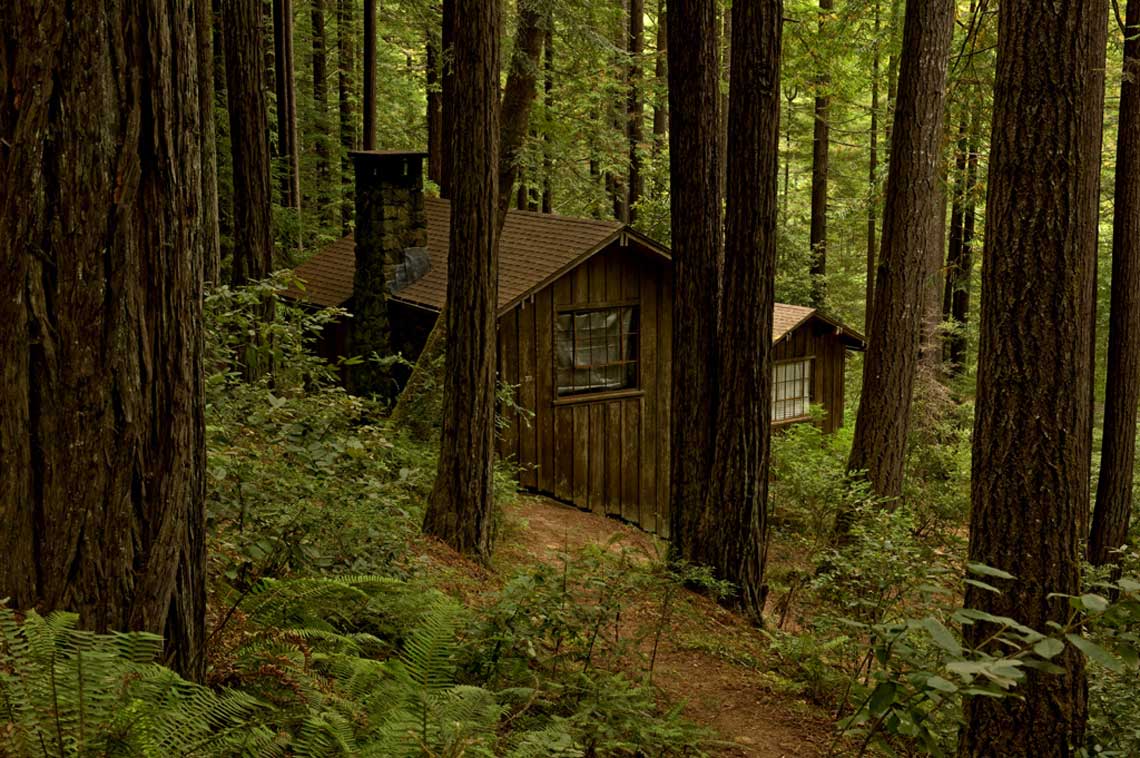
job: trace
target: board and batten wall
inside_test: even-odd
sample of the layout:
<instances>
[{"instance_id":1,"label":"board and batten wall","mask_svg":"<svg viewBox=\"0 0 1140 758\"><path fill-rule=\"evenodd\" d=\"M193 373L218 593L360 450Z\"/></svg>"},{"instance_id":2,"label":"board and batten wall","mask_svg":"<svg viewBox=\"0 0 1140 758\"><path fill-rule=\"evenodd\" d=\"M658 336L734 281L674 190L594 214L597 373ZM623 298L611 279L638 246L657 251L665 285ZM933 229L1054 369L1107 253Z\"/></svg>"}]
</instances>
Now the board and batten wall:
<instances>
[{"instance_id":1,"label":"board and batten wall","mask_svg":"<svg viewBox=\"0 0 1140 758\"><path fill-rule=\"evenodd\" d=\"M788 334L773 349L773 362L812 360L810 396L811 406L822 405L825 415L822 424L823 432L832 433L843 425L844 393L844 378L846 349L833 326L821 320L813 318ZM777 429L797 422L797 420L773 422L773 428Z\"/></svg>"},{"instance_id":2,"label":"board and batten wall","mask_svg":"<svg viewBox=\"0 0 1140 758\"><path fill-rule=\"evenodd\" d=\"M499 318L499 377L516 387L516 403L530 414L529 420L508 412L508 426L500 432L499 453L518 462L520 486L548 494L594 512L619 517L668 539L669 533L669 461L672 289L670 265L657 257L615 245L595 255ZM632 389L557 397L555 385L554 326L558 312L585 306L604 306L637 304L639 311L638 387Z\"/></svg>"}]
</instances>

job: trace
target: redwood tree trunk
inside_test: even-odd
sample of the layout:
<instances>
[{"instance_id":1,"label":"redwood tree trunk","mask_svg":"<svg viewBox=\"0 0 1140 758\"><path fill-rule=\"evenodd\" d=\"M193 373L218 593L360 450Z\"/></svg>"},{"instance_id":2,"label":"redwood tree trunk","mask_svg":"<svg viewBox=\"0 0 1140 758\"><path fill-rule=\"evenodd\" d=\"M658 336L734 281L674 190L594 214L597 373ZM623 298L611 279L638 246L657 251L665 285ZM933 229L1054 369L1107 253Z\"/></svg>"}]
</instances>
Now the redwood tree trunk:
<instances>
[{"instance_id":1,"label":"redwood tree trunk","mask_svg":"<svg viewBox=\"0 0 1140 758\"><path fill-rule=\"evenodd\" d=\"M205 667L204 433L202 299L204 255L217 241L203 205L201 75L196 29L200 10L189 0L93 3L81 12L63 3L0 5L0 49L5 50L0 78L0 309L0 455L4 469L0 482L0 593L15 609L78 611L82 627L97 630L143 630L164 635L170 664L189 679L202 679Z\"/></svg>"},{"instance_id":2,"label":"redwood tree trunk","mask_svg":"<svg viewBox=\"0 0 1140 758\"><path fill-rule=\"evenodd\" d=\"M644 0L629 0L629 40L630 66L628 72L628 108L629 178L628 203L630 224L636 220L636 205L640 200L644 190L642 172L641 145L643 138L643 127L644 113L641 88L643 75L642 71L644 47Z\"/></svg>"},{"instance_id":3,"label":"redwood tree trunk","mask_svg":"<svg viewBox=\"0 0 1140 758\"><path fill-rule=\"evenodd\" d=\"M1109 350L1102 452L1095 511L1088 549L1089 561L1097 566L1115 561L1112 552L1126 542L1131 512L1137 405L1140 400L1140 79L1140 0L1130 0L1126 10L1125 53L1119 116L1114 202L1111 300L1108 344Z\"/></svg>"},{"instance_id":4,"label":"redwood tree trunk","mask_svg":"<svg viewBox=\"0 0 1140 758\"><path fill-rule=\"evenodd\" d=\"M499 0L456 0L454 116L448 136L452 174L450 250L447 301L445 311L447 343L443 389L443 423L437 476L425 515L424 531L485 562L490 558L494 537L493 469L494 452L498 218L499 186Z\"/></svg>"},{"instance_id":5,"label":"redwood tree trunk","mask_svg":"<svg viewBox=\"0 0 1140 758\"><path fill-rule=\"evenodd\" d=\"M498 175L498 212L502 222L510 205L512 189L520 172L519 161L528 130L530 112L537 94L537 78L545 33L543 16L536 2L531 0L520 3L515 40L507 82L502 97ZM521 209L527 208L526 190L520 183L517 206Z\"/></svg>"},{"instance_id":6,"label":"redwood tree trunk","mask_svg":"<svg viewBox=\"0 0 1140 758\"><path fill-rule=\"evenodd\" d=\"M234 192L234 247L231 283L236 286L267 276L272 269L270 162L268 139L268 123L263 61L259 53L263 49L259 0L223 0L224 33Z\"/></svg>"},{"instance_id":7,"label":"redwood tree trunk","mask_svg":"<svg viewBox=\"0 0 1140 758\"><path fill-rule=\"evenodd\" d=\"M830 78L826 71L821 71L816 80L816 91L814 109L814 122L811 191L810 238L811 257L810 272L812 281L811 300L814 307L823 307L826 297L827 243L828 169L830 113ZM819 38L824 38L825 22L833 7L833 0L819 0L820 13L819 22Z\"/></svg>"},{"instance_id":8,"label":"redwood tree trunk","mask_svg":"<svg viewBox=\"0 0 1140 758\"><path fill-rule=\"evenodd\" d=\"M983 267L976 417L973 441L969 559L1011 572L1018 580L998 583L1002 594L966 587L965 606L1010 617L1044 632L1049 622L1065 622L1069 612L1066 600L1049 593L1079 594L1080 524L1088 507L1090 462L1089 389L1092 379L1090 329L1097 223L1107 12L1107 0L1051 6L1032 0L1005 0L999 7L998 44ZM968 699L959 755L973 757L1002 755L1071 756L1081 747L1087 714L1085 671L1081 654L1070 646L1052 662L1065 669L1063 675L1029 670L1015 697ZM966 626L966 639L976 646L995 630L988 624Z\"/></svg>"},{"instance_id":9,"label":"redwood tree trunk","mask_svg":"<svg viewBox=\"0 0 1140 758\"><path fill-rule=\"evenodd\" d=\"M708 491L700 544L692 557L712 565L718 576L739 588L737 603L748 616L759 622L766 595L764 577L772 380L771 342L775 285L777 189L780 94L779 60L783 5L780 0L734 0L728 150L735 160L728 162L723 323L720 332L720 386L711 481L719 483Z\"/></svg>"},{"instance_id":10,"label":"redwood tree trunk","mask_svg":"<svg viewBox=\"0 0 1140 758\"><path fill-rule=\"evenodd\" d=\"M715 0L674 0L669 4L669 74L671 203L674 297L673 302L671 456L671 520L672 549L679 558L690 559L700 551L700 520L710 473L714 435L718 356L717 329L721 205L717 164L718 107L719 103Z\"/></svg>"},{"instance_id":11,"label":"redwood tree trunk","mask_svg":"<svg viewBox=\"0 0 1140 758\"><path fill-rule=\"evenodd\" d=\"M893 498L901 495L910 407L922 326L923 291L926 286L932 246L938 245L939 233L935 226L940 205L938 189L941 148L944 92L954 13L953 0L913 0L906 7L898 96L894 117L880 256L868 347L864 362L863 387L848 470L866 473L876 494Z\"/></svg>"},{"instance_id":12,"label":"redwood tree trunk","mask_svg":"<svg viewBox=\"0 0 1140 758\"><path fill-rule=\"evenodd\" d=\"M357 137L354 112L355 88L354 72L355 68L354 36L355 16L353 0L337 0L338 68L339 127L341 150L341 184L340 197L342 232L345 236L351 232L354 212L354 185L352 168L348 153L357 148Z\"/></svg>"}]
</instances>

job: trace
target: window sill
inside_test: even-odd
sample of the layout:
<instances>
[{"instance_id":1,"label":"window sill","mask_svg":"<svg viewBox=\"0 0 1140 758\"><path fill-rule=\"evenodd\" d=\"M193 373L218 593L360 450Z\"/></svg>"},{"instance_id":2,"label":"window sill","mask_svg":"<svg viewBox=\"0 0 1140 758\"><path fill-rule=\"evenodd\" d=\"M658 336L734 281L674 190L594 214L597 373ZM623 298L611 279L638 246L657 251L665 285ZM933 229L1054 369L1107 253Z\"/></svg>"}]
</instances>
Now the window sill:
<instances>
[{"instance_id":1,"label":"window sill","mask_svg":"<svg viewBox=\"0 0 1140 758\"><path fill-rule=\"evenodd\" d=\"M592 403L601 403L613 400L636 398L644 396L644 389L628 389L591 393L585 393L554 398L553 402L554 406L572 405Z\"/></svg>"},{"instance_id":2,"label":"window sill","mask_svg":"<svg viewBox=\"0 0 1140 758\"><path fill-rule=\"evenodd\" d=\"M804 415L778 420L772 420L771 425L773 427L778 427L790 425L798 423L809 422L813 420L813 416L809 414L810 415Z\"/></svg>"}]
</instances>

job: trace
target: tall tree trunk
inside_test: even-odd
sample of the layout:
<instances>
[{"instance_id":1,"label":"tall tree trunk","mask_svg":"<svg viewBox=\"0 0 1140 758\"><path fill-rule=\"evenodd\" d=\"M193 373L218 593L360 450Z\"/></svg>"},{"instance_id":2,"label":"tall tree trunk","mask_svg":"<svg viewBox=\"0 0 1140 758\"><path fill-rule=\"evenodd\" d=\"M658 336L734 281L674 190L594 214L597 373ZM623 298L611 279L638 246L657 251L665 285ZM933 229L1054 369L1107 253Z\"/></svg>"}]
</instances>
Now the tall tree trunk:
<instances>
[{"instance_id":1,"label":"tall tree trunk","mask_svg":"<svg viewBox=\"0 0 1140 758\"><path fill-rule=\"evenodd\" d=\"M197 41L197 59L199 64L198 91L201 119L202 221L205 230L204 234L203 269L205 281L212 284L220 283L221 258L220 251L220 227L216 148L214 54L212 49L214 22L212 4L208 2L198 2L194 4Z\"/></svg>"},{"instance_id":2,"label":"tall tree trunk","mask_svg":"<svg viewBox=\"0 0 1140 758\"><path fill-rule=\"evenodd\" d=\"M1089 561L1097 566L1116 561L1112 552L1126 542L1131 512L1137 405L1140 400L1140 0L1130 0L1127 5L1124 62L1119 114L1113 227L1112 276L1105 411L1101 463L1095 510L1088 550Z\"/></svg>"},{"instance_id":3,"label":"tall tree trunk","mask_svg":"<svg viewBox=\"0 0 1140 758\"><path fill-rule=\"evenodd\" d=\"M340 198L342 233L346 235L351 232L354 213L354 187L353 172L348 153L358 147L354 110L355 94L355 51L354 47L355 29L355 13L353 0L337 0L338 70L339 127L341 151L341 181Z\"/></svg>"},{"instance_id":4,"label":"tall tree trunk","mask_svg":"<svg viewBox=\"0 0 1140 758\"><path fill-rule=\"evenodd\" d=\"M629 172L628 211L630 223L636 221L637 205L644 191L642 171L641 145L644 138L643 131L644 112L641 89L643 76L644 32L644 0L629 0L629 40L630 62L628 73L628 112Z\"/></svg>"},{"instance_id":5,"label":"tall tree trunk","mask_svg":"<svg viewBox=\"0 0 1140 758\"><path fill-rule=\"evenodd\" d=\"M440 183L442 175L443 147L443 127L442 98L440 89L441 65L440 45L438 31L429 27L426 31L426 52L427 56L426 69L428 158L428 177L432 182Z\"/></svg>"},{"instance_id":6,"label":"tall tree trunk","mask_svg":"<svg viewBox=\"0 0 1140 758\"><path fill-rule=\"evenodd\" d=\"M268 140L268 122L263 63L259 53L263 48L260 17L260 3L256 0L223 0L224 33L234 192L234 245L231 283L236 286L266 277L273 268L271 227L271 169Z\"/></svg>"},{"instance_id":7,"label":"tall tree trunk","mask_svg":"<svg viewBox=\"0 0 1140 758\"><path fill-rule=\"evenodd\" d=\"M1107 0L1049 7L1033 0L1005 0L999 7L997 59L983 265L976 419L973 441L969 559L1010 572L1017 581L999 582L1000 594L967 586L965 606L1011 617L1038 630L1069 618L1068 602L1050 593L1078 594L1082 513L1087 513L1090 469L1089 392L1092 376L1089 321L1094 283L1107 13ZM969 698L965 707L966 724L960 732L959 755L969 758L995 755L1072 756L1082 746L1087 714L1087 690L1082 654L1070 646L1051 661L1065 670L1060 675L1029 670L1014 699ZM968 642L978 646L994 632L992 625L979 623L964 628Z\"/></svg>"},{"instance_id":8,"label":"tall tree trunk","mask_svg":"<svg viewBox=\"0 0 1140 758\"><path fill-rule=\"evenodd\" d=\"M719 363L717 347L717 315L719 311L719 260L721 236L717 143L719 98L715 0L691 0L669 4L669 76L671 211L673 238L673 281L672 400L670 457L672 549L676 556L687 560L700 554L700 522L710 475L715 421L716 374Z\"/></svg>"},{"instance_id":9,"label":"tall tree trunk","mask_svg":"<svg viewBox=\"0 0 1140 758\"><path fill-rule=\"evenodd\" d=\"M285 163L285 172L282 178L282 205L300 211L300 168L294 69L292 0L273 0L273 18L275 35L275 52L274 67L277 102L278 150Z\"/></svg>"},{"instance_id":10,"label":"tall tree trunk","mask_svg":"<svg viewBox=\"0 0 1140 758\"><path fill-rule=\"evenodd\" d=\"M875 294L875 276L877 265L877 234L878 156L879 108L879 83L881 48L879 38L881 29L879 4L876 0L874 11L874 45L872 65L872 96L869 140L870 144L868 178L867 237L866 270L866 284L864 330L869 335L869 330ZM787 179L785 177L785 195Z\"/></svg>"},{"instance_id":11,"label":"tall tree trunk","mask_svg":"<svg viewBox=\"0 0 1140 758\"><path fill-rule=\"evenodd\" d=\"M0 594L16 609L76 611L83 627L98 631L143 630L164 635L168 663L184 676L201 681L205 670L205 488L202 302L204 255L216 242L203 205L201 77L198 9L188 0L135 2L88 3L82 13L63 3L7 3L0 6L0 49L5 50L0 78L0 316L0 453L4 468L0 483Z\"/></svg>"},{"instance_id":12,"label":"tall tree trunk","mask_svg":"<svg viewBox=\"0 0 1140 758\"><path fill-rule=\"evenodd\" d=\"M909 416L922 324L923 289L926 285L931 249L939 239L935 223L939 206L938 191L944 93L954 13L953 0L911 0L906 9L898 98L894 119L882 235L882 242L868 347L864 362L863 387L848 470L866 473L876 494L886 497L899 497L902 491Z\"/></svg>"},{"instance_id":13,"label":"tall tree trunk","mask_svg":"<svg viewBox=\"0 0 1140 758\"><path fill-rule=\"evenodd\" d=\"M318 133L315 138L315 153L317 157L316 173L317 183L316 199L321 226L331 223L329 188L332 179L331 168L331 137L328 116L328 77L326 19L326 0L312 0L311 16L312 24L312 62L314 103L317 114L316 124Z\"/></svg>"},{"instance_id":14,"label":"tall tree trunk","mask_svg":"<svg viewBox=\"0 0 1140 758\"><path fill-rule=\"evenodd\" d=\"M779 65L782 18L782 0L736 0L733 7L733 28L728 151L736 159L728 162L723 323L720 333L720 380L711 482L721 483L708 489L701 546L694 545L693 556L711 564L720 578L730 581L738 588L737 604L750 618L760 621L766 594L764 579L767 523L766 514L770 447L772 360L771 342L775 288L777 192L780 91Z\"/></svg>"},{"instance_id":15,"label":"tall tree trunk","mask_svg":"<svg viewBox=\"0 0 1140 758\"><path fill-rule=\"evenodd\" d=\"M501 130L499 150L498 181L499 194L497 206L500 220L504 220L506 212L510 205L511 193L520 169L519 163L529 126L529 115L537 95L537 77L545 34L543 14L534 0L524 0L519 7L514 49L511 56L509 72L501 103ZM527 209L527 199L525 189L519 184L519 209Z\"/></svg>"},{"instance_id":16,"label":"tall tree trunk","mask_svg":"<svg viewBox=\"0 0 1140 758\"><path fill-rule=\"evenodd\" d=\"M448 288L445 314L447 335L441 444L437 476L425 515L424 532L439 537L458 550L486 561L490 558L494 537L493 467L494 445L498 224L500 192L499 182L499 0L455 0L455 61L454 116L448 138L453 177Z\"/></svg>"},{"instance_id":17,"label":"tall tree trunk","mask_svg":"<svg viewBox=\"0 0 1140 758\"><path fill-rule=\"evenodd\" d=\"M548 13L546 21L547 25L544 40L544 103L549 119L553 111L554 105L553 89L554 85L553 13ZM542 213L553 213L553 197L552 180L554 168L549 128L543 134L543 168Z\"/></svg>"},{"instance_id":18,"label":"tall tree trunk","mask_svg":"<svg viewBox=\"0 0 1140 758\"><path fill-rule=\"evenodd\" d=\"M376 87L377 65L377 0L364 0L363 91L363 150L376 150Z\"/></svg>"},{"instance_id":19,"label":"tall tree trunk","mask_svg":"<svg viewBox=\"0 0 1140 758\"><path fill-rule=\"evenodd\" d=\"M814 307L823 307L826 299L828 174L830 111L830 78L826 70L821 70L816 79L814 115L811 193L810 238L811 257L810 272L812 281L811 302ZM819 0L820 13L819 20L819 39L825 39L825 27L833 7L833 0Z\"/></svg>"}]
</instances>

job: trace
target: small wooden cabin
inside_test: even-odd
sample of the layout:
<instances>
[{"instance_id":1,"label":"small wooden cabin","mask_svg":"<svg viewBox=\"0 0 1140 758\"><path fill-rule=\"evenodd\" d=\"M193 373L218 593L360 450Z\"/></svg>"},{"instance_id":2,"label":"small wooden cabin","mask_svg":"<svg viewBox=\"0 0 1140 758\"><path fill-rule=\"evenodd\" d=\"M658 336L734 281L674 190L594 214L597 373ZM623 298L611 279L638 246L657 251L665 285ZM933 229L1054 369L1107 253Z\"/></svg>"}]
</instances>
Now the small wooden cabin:
<instances>
[{"instance_id":1,"label":"small wooden cabin","mask_svg":"<svg viewBox=\"0 0 1140 758\"><path fill-rule=\"evenodd\" d=\"M529 420L513 413L498 445L501 456L517 460L521 486L597 512L615 515L667 538L669 533L669 462L672 286L670 253L666 248L620 222L572 218L526 211L510 211L501 237L498 348L499 377L517 388L517 404L528 412ZM858 333L808 307L776 305L773 335L775 350L773 417L780 426L809 419L809 407L817 404L825 411L824 428L830 431L842 425L845 353L865 347ZM388 296L393 343L409 354L417 354L446 298L449 207L445 200L424 198L430 268L422 277ZM305 299L322 306L343 305L352 310L355 241L350 237L332 244L295 271L306 284Z\"/></svg>"}]
</instances>

